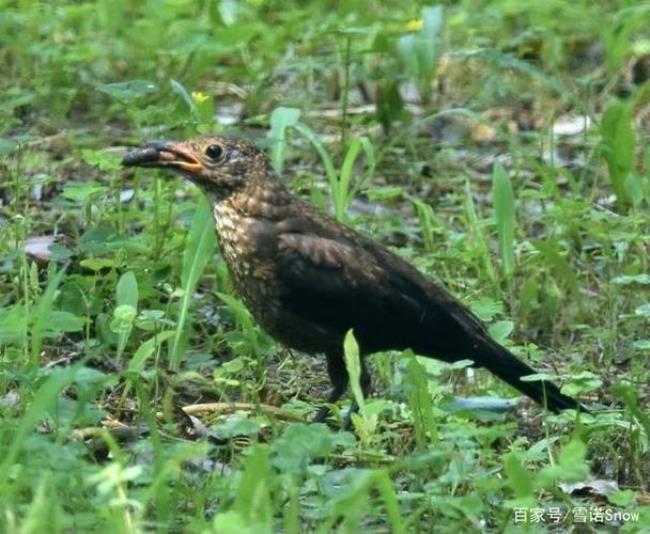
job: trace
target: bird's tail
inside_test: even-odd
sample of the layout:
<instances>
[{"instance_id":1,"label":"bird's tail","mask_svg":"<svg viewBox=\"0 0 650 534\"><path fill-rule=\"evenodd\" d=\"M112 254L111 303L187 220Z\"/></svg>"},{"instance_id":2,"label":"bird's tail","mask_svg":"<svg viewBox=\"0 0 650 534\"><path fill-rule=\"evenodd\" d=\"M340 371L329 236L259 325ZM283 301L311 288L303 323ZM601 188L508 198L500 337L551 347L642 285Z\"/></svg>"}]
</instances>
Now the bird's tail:
<instances>
[{"instance_id":1,"label":"bird's tail","mask_svg":"<svg viewBox=\"0 0 650 534\"><path fill-rule=\"evenodd\" d=\"M522 381L521 377L536 374L535 370L520 360L504 347L492 340L485 340L484 350L489 353L480 360L485 368L518 390L549 410L556 413L562 410L571 409L588 412L586 408L574 399L562 393L556 385L547 381Z\"/></svg>"}]
</instances>

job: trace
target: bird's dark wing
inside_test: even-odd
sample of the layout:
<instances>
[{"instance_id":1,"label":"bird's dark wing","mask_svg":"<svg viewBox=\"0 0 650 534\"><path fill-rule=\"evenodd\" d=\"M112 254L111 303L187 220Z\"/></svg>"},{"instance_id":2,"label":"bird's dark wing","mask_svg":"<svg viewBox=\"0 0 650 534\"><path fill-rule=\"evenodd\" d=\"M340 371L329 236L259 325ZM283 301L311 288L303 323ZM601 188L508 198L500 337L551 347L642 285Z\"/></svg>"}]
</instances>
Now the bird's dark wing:
<instances>
[{"instance_id":1,"label":"bird's dark wing","mask_svg":"<svg viewBox=\"0 0 650 534\"><path fill-rule=\"evenodd\" d=\"M352 327L364 354L383 350L412 348L416 353L451 362L466 358L472 360L476 366L486 368L522 392L554 411L570 408L584 410L576 401L565 395L553 383L521 381L522 376L534 374L534 370L505 348L490 339L480 321L461 303L443 289L426 278L411 266L379 245L354 234L353 241L348 240L345 234L335 237L293 232L279 235L278 277L282 287L283 306L302 321L302 326L314 324L336 335L340 347L345 333Z\"/></svg>"},{"instance_id":2,"label":"bird's dark wing","mask_svg":"<svg viewBox=\"0 0 650 534\"><path fill-rule=\"evenodd\" d=\"M314 322L342 335L352 327L365 353L379 350L411 348L415 351L451 361L464 357L464 344L458 341L468 338L466 331L483 332L482 326L464 306L401 259L380 246L355 234L351 240L339 234L335 237L328 235L326 230L305 226L302 231L280 232L278 242L278 276L281 284L283 304L302 319Z\"/></svg>"}]
</instances>

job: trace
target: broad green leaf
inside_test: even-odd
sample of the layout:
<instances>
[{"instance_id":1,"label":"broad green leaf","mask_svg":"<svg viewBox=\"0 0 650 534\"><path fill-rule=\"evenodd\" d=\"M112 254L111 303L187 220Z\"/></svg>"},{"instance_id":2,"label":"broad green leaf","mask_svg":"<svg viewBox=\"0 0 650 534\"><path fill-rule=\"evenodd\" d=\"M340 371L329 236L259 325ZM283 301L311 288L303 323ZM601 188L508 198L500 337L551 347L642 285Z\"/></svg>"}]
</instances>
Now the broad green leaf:
<instances>
[{"instance_id":1,"label":"broad green leaf","mask_svg":"<svg viewBox=\"0 0 650 534\"><path fill-rule=\"evenodd\" d=\"M271 160L276 170L281 174L283 170L284 161L286 152L286 132L287 128L297 125L300 115L300 110L294 108L278 107L273 110L270 119L270 134L273 144L271 148Z\"/></svg>"},{"instance_id":2,"label":"broad green leaf","mask_svg":"<svg viewBox=\"0 0 650 534\"><path fill-rule=\"evenodd\" d=\"M83 267L93 271L100 271L104 269L117 267L118 263L116 259L108 258L88 258L80 261L80 265Z\"/></svg>"},{"instance_id":3,"label":"broad green leaf","mask_svg":"<svg viewBox=\"0 0 650 534\"><path fill-rule=\"evenodd\" d=\"M602 386L602 380L595 374L589 371L583 371L579 373L571 376L567 382L562 388L562 392L573 397L591 391L596 390Z\"/></svg>"},{"instance_id":4,"label":"broad green leaf","mask_svg":"<svg viewBox=\"0 0 650 534\"><path fill-rule=\"evenodd\" d=\"M632 285L636 284L643 285L650 285L650 274L643 273L636 275L622 275L615 278L611 281L615 284L624 285Z\"/></svg>"},{"instance_id":5,"label":"broad green leaf","mask_svg":"<svg viewBox=\"0 0 650 534\"><path fill-rule=\"evenodd\" d=\"M548 465L541 470L537 475L535 482L537 488L548 488L560 481L569 482L576 482L584 480L589 476L589 467L586 461L586 454L587 450L585 444L577 438L574 438L562 447L558 456L558 461L556 465Z\"/></svg>"},{"instance_id":6,"label":"broad green leaf","mask_svg":"<svg viewBox=\"0 0 650 534\"><path fill-rule=\"evenodd\" d=\"M96 167L100 170L105 172L121 170L121 165L120 158L113 154L107 153L106 151L100 150L83 149L81 152L83 160L87 163Z\"/></svg>"},{"instance_id":7,"label":"broad green leaf","mask_svg":"<svg viewBox=\"0 0 650 534\"><path fill-rule=\"evenodd\" d=\"M120 278L117 284L116 291L116 301L118 305L129 305L137 310L138 304L138 287L135 275L132 271L126 271Z\"/></svg>"},{"instance_id":8,"label":"broad green leaf","mask_svg":"<svg viewBox=\"0 0 650 534\"><path fill-rule=\"evenodd\" d=\"M509 337L515 327L513 321L507 320L503 320L497 322L493 324L489 327L489 333L492 338L499 343L503 344L505 340Z\"/></svg>"},{"instance_id":9,"label":"broad green leaf","mask_svg":"<svg viewBox=\"0 0 650 534\"><path fill-rule=\"evenodd\" d=\"M109 188L94 181L90 181L83 183L68 183L64 185L62 196L67 199L82 202L89 200L107 192Z\"/></svg>"},{"instance_id":10,"label":"broad green leaf","mask_svg":"<svg viewBox=\"0 0 650 534\"><path fill-rule=\"evenodd\" d=\"M271 446L274 454L273 465L283 473L298 473L306 469L312 459L325 456L332 451L334 444L334 437L325 425L317 424L294 423L287 426L281 437L275 440Z\"/></svg>"},{"instance_id":11,"label":"broad green leaf","mask_svg":"<svg viewBox=\"0 0 650 534\"><path fill-rule=\"evenodd\" d=\"M634 313L639 316L650 318L650 303L645 303L635 308Z\"/></svg>"},{"instance_id":12,"label":"broad green leaf","mask_svg":"<svg viewBox=\"0 0 650 534\"><path fill-rule=\"evenodd\" d=\"M615 491L608 495L607 496L608 502L616 506L623 508L627 508L634 504L636 500L637 496L636 492L632 490L622 490L620 491Z\"/></svg>"},{"instance_id":13,"label":"broad green leaf","mask_svg":"<svg viewBox=\"0 0 650 534\"><path fill-rule=\"evenodd\" d=\"M111 331L118 335L117 354L118 359L121 358L131 333L137 315L138 297L138 290L137 281L135 275L131 270L122 275L118 281L116 289L116 306L110 326Z\"/></svg>"},{"instance_id":14,"label":"broad green leaf","mask_svg":"<svg viewBox=\"0 0 650 534\"><path fill-rule=\"evenodd\" d=\"M44 325L43 332L44 337L57 337L66 332L77 332L82 330L86 322L85 318L76 315L70 312L64 311L54 310L49 313L47 323Z\"/></svg>"},{"instance_id":15,"label":"broad green leaf","mask_svg":"<svg viewBox=\"0 0 650 534\"><path fill-rule=\"evenodd\" d=\"M131 331L137 312L137 311L133 306L127 304L116 306L110 326L112 332L119 334L127 334Z\"/></svg>"},{"instance_id":16,"label":"broad green leaf","mask_svg":"<svg viewBox=\"0 0 650 534\"><path fill-rule=\"evenodd\" d=\"M245 519L239 512L230 509L229 511L221 512L215 515L212 524L215 533L224 534L264 534L272 532L267 525L262 525L252 524Z\"/></svg>"},{"instance_id":17,"label":"broad green leaf","mask_svg":"<svg viewBox=\"0 0 650 534\"><path fill-rule=\"evenodd\" d=\"M5 139L0 139L0 157L5 157L9 155L18 148L19 144L13 140Z\"/></svg>"},{"instance_id":18,"label":"broad green leaf","mask_svg":"<svg viewBox=\"0 0 650 534\"><path fill-rule=\"evenodd\" d=\"M138 99L156 92L157 88L156 84L150 81L144 80L131 80L131 81L111 83L98 85L97 88L99 91L109 95L119 101L125 103L129 103Z\"/></svg>"},{"instance_id":19,"label":"broad green leaf","mask_svg":"<svg viewBox=\"0 0 650 534\"><path fill-rule=\"evenodd\" d=\"M504 458L504 469L511 487L518 498L525 498L533 495L534 481L531 473L524 467L518 454L514 452L509 452Z\"/></svg>"},{"instance_id":20,"label":"broad green leaf","mask_svg":"<svg viewBox=\"0 0 650 534\"><path fill-rule=\"evenodd\" d=\"M503 302L485 298L471 304L471 311L479 317L483 321L491 321L495 316L503 313Z\"/></svg>"},{"instance_id":21,"label":"broad green leaf","mask_svg":"<svg viewBox=\"0 0 650 534\"><path fill-rule=\"evenodd\" d=\"M218 10L224 25L228 26L232 26L237 20L237 16L239 12L242 7L238 1L234 0L221 0L218 4Z\"/></svg>"},{"instance_id":22,"label":"broad green leaf","mask_svg":"<svg viewBox=\"0 0 650 534\"><path fill-rule=\"evenodd\" d=\"M27 324L24 307L20 305L15 305L9 308L0 309L0 345L5 344L17 343L24 339L26 334Z\"/></svg>"}]
</instances>

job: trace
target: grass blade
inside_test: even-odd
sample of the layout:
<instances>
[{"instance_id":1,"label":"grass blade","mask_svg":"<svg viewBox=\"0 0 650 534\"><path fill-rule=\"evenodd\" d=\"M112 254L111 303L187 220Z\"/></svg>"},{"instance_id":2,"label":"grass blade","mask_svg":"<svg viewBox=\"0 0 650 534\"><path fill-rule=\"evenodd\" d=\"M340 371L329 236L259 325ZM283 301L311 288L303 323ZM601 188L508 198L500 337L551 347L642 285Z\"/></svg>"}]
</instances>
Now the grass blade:
<instances>
[{"instance_id":1,"label":"grass blade","mask_svg":"<svg viewBox=\"0 0 650 534\"><path fill-rule=\"evenodd\" d=\"M628 197L625 185L626 180L634 167L635 149L635 135L632 122L631 106L627 103L621 102L615 102L606 109L602 117L600 129L602 138L601 145L604 157L606 161L613 190L620 206L625 206L628 202Z\"/></svg>"},{"instance_id":2,"label":"grass blade","mask_svg":"<svg viewBox=\"0 0 650 534\"><path fill-rule=\"evenodd\" d=\"M118 335L117 358L120 359L126 346L132 330L134 321L137 314L138 300L138 287L135 275L132 271L128 271L121 276L117 284L116 291L116 308L114 311L114 318L110 328Z\"/></svg>"},{"instance_id":3,"label":"grass blade","mask_svg":"<svg viewBox=\"0 0 650 534\"><path fill-rule=\"evenodd\" d=\"M41 420L46 412L53 406L60 391L74 380L76 368L70 368L68 369L58 370L52 374L40 387L33 396L26 411L18 424L10 446L0 465L0 487L4 487L7 476L10 476L11 471L10 467L15 461L18 454L25 441L29 436L33 430L35 425Z\"/></svg>"},{"instance_id":4,"label":"grass blade","mask_svg":"<svg viewBox=\"0 0 650 534\"><path fill-rule=\"evenodd\" d=\"M67 266L65 266L55 274L49 281L35 311L35 318L31 330L31 360L30 364L34 368L38 367L46 329L51 316L52 307L56 296L56 291L62 280Z\"/></svg>"},{"instance_id":5,"label":"grass blade","mask_svg":"<svg viewBox=\"0 0 650 534\"><path fill-rule=\"evenodd\" d=\"M494 214L497 226L499 248L502 264L503 274L505 279L509 283L513 273L515 264L514 249L514 236L516 223L514 197L510 180L504 168L497 163L494 167L492 176L493 180L493 204Z\"/></svg>"},{"instance_id":6,"label":"grass blade","mask_svg":"<svg viewBox=\"0 0 650 534\"><path fill-rule=\"evenodd\" d=\"M465 196L464 209L467 222L468 231L472 237L483 264L484 269L491 281L496 285L496 276L492 262L489 248L485 234L482 228L483 225L478 216L472 195L471 187L468 180L465 183Z\"/></svg>"},{"instance_id":7,"label":"grass blade","mask_svg":"<svg viewBox=\"0 0 650 534\"><path fill-rule=\"evenodd\" d=\"M197 206L188 235L184 252L181 277L182 296L175 336L172 344L171 355L169 366L171 370L178 370L183 353L183 339L192 295L208 261L212 256L215 248L216 238L211 206L207 198L202 197Z\"/></svg>"},{"instance_id":8,"label":"grass blade","mask_svg":"<svg viewBox=\"0 0 650 534\"><path fill-rule=\"evenodd\" d=\"M344 341L344 355L346 368L348 372L350 385L355 399L362 413L364 408L364 399L360 384L361 368L359 346L355 338L352 330L349 330L346 335Z\"/></svg>"}]
</instances>

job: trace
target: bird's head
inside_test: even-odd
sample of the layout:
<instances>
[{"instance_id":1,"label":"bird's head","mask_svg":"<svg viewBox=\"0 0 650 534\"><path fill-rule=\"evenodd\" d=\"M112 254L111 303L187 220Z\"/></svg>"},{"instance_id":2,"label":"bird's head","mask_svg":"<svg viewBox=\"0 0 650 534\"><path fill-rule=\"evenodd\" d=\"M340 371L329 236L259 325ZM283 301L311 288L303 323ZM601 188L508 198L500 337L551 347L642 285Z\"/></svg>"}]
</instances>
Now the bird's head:
<instances>
[{"instance_id":1,"label":"bird's head","mask_svg":"<svg viewBox=\"0 0 650 534\"><path fill-rule=\"evenodd\" d=\"M210 194L220 197L227 196L245 187L248 181L267 172L269 167L268 160L264 153L248 141L221 136L208 136L180 142L168 141L157 141L148 143L126 154L122 162L123 166L155 167L171 169L180 173Z\"/></svg>"}]
</instances>

